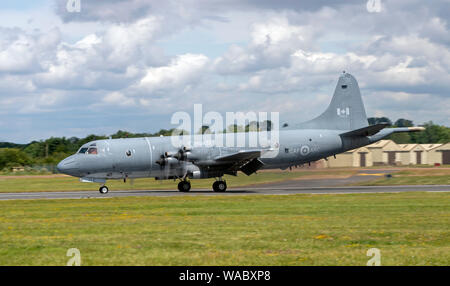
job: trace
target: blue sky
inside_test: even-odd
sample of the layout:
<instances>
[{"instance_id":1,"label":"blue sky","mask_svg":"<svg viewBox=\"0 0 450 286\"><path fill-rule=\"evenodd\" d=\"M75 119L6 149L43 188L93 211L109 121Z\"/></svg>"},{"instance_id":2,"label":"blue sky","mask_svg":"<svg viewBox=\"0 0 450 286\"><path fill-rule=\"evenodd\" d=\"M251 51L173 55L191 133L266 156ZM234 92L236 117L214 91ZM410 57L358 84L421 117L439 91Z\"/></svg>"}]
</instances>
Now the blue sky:
<instances>
[{"instance_id":1,"label":"blue sky","mask_svg":"<svg viewBox=\"0 0 450 286\"><path fill-rule=\"evenodd\" d=\"M16 10L20 10L25 11L34 9L40 7L45 6L51 3L51 1L43 0L36 0L32 1L22 0L16 0L12 1L4 1L0 2L0 9L5 10L3 9Z\"/></svg>"},{"instance_id":2,"label":"blue sky","mask_svg":"<svg viewBox=\"0 0 450 286\"><path fill-rule=\"evenodd\" d=\"M0 140L24 143L53 136L82 137L92 133L109 135L120 129L135 132L153 132L163 128L171 128L170 119L174 112L185 111L192 113L194 103L202 103L204 112L251 111L278 111L283 122L295 123L309 119L323 111L329 103L340 72L345 69L358 79L368 116L386 116L394 120L404 117L420 124L430 120L448 126L450 115L450 60L449 1L380 0L380 12L369 12L364 0L340 1L313 1L199 0L175 1L113 0L81 1L81 13L69 13L66 8L67 0L42 1L3 1L0 5Z\"/></svg>"}]
</instances>

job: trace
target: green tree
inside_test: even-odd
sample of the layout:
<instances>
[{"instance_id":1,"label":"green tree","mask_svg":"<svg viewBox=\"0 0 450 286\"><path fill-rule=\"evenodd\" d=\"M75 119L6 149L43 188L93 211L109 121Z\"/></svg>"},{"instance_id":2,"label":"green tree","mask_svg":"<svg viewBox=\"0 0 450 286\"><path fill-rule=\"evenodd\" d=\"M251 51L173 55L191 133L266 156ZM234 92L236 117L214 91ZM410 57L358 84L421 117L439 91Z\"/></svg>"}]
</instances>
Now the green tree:
<instances>
[{"instance_id":1,"label":"green tree","mask_svg":"<svg viewBox=\"0 0 450 286\"><path fill-rule=\"evenodd\" d=\"M413 121L401 118L399 119L393 124L397 127L410 127L414 126L413 123Z\"/></svg>"},{"instance_id":2,"label":"green tree","mask_svg":"<svg viewBox=\"0 0 450 286\"><path fill-rule=\"evenodd\" d=\"M411 143L411 138L409 133L395 133L391 135L386 139L388 139L393 140L395 143L400 144L407 144Z\"/></svg>"},{"instance_id":3,"label":"green tree","mask_svg":"<svg viewBox=\"0 0 450 286\"><path fill-rule=\"evenodd\" d=\"M418 143L422 144L431 143L445 143L450 142L450 128L445 126L436 125L431 121L430 121L422 125L425 127L425 131L410 134L412 143Z\"/></svg>"},{"instance_id":4,"label":"green tree","mask_svg":"<svg viewBox=\"0 0 450 286\"><path fill-rule=\"evenodd\" d=\"M385 117L370 117L366 120L368 120L369 125L373 125L383 123L389 123L387 124L392 125L392 121L389 118Z\"/></svg>"},{"instance_id":5,"label":"green tree","mask_svg":"<svg viewBox=\"0 0 450 286\"><path fill-rule=\"evenodd\" d=\"M32 161L30 157L24 152L16 148L4 148L0 149L0 169L9 168L11 168L15 166L27 166L31 165Z\"/></svg>"}]
</instances>

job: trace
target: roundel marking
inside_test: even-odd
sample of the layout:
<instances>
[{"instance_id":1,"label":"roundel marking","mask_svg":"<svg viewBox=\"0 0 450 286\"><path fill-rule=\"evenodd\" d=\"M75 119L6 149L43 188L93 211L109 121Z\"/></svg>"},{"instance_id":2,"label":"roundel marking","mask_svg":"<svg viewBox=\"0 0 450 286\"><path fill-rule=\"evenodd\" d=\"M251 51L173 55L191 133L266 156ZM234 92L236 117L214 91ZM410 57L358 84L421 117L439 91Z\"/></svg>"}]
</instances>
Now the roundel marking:
<instances>
[{"instance_id":1,"label":"roundel marking","mask_svg":"<svg viewBox=\"0 0 450 286\"><path fill-rule=\"evenodd\" d=\"M305 156L309 154L310 153L310 149L309 146L305 145L301 147L300 151L301 155Z\"/></svg>"}]
</instances>

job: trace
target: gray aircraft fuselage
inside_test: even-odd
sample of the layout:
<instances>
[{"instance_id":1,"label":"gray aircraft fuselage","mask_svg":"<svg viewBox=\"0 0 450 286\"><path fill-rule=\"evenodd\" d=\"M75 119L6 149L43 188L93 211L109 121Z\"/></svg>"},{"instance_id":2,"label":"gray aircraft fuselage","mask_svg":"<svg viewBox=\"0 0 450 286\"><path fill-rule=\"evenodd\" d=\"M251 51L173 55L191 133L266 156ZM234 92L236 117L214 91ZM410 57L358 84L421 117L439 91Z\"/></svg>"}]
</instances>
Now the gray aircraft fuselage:
<instances>
[{"instance_id":1,"label":"gray aircraft fuselage","mask_svg":"<svg viewBox=\"0 0 450 286\"><path fill-rule=\"evenodd\" d=\"M154 177L162 179L175 176L181 178L184 174L182 168L170 168L169 172L154 162L167 152L176 152L177 148L171 146L171 136L166 137L152 137L98 140L83 145L80 150L87 148L94 143L97 150L96 154L89 154L86 149L85 152L75 154L65 159L58 164L58 168L61 172L78 177L95 178L99 183L103 179L112 179ZM267 169L274 168L285 168L295 165L299 165L344 152L343 143L338 131L328 130L284 130L279 132L279 145L270 154L278 154L274 157L264 158L263 155L260 159L264 164L263 168ZM232 154L240 150L268 149L260 146L250 147L246 139L246 147L197 147L191 148L201 157L195 162L206 166L213 165L214 158L223 155ZM233 133L223 135L232 136L258 136L250 132L246 134ZM198 171L198 167L187 161L190 171ZM193 142L191 146L196 146Z\"/></svg>"},{"instance_id":2,"label":"gray aircraft fuselage","mask_svg":"<svg viewBox=\"0 0 450 286\"><path fill-rule=\"evenodd\" d=\"M239 170L250 176L259 169L284 168L311 162L373 143L395 132L407 132L424 130L420 127L396 128L385 128L387 124L377 124L369 127L357 80L351 75L344 72L340 77L330 104L321 115L294 128L262 132L269 143L263 146L258 139L257 144L249 138L260 138L261 133L254 132L240 133L226 133L222 135L222 144L215 144L216 147L197 143L206 141L206 136L210 139L211 135L196 135L178 138L185 138L188 146L174 146L172 136L97 140L83 145L77 153L61 161L57 167L60 172L81 178L85 182L96 182L102 184L99 191L104 193L108 191L104 185L107 179L120 179L150 177L158 179L180 179L179 191L187 191L191 188L187 178L220 178L213 186L214 191L225 191L226 183L221 179L224 174L236 175ZM236 143L240 135L246 138L241 146L227 142Z\"/></svg>"}]
</instances>

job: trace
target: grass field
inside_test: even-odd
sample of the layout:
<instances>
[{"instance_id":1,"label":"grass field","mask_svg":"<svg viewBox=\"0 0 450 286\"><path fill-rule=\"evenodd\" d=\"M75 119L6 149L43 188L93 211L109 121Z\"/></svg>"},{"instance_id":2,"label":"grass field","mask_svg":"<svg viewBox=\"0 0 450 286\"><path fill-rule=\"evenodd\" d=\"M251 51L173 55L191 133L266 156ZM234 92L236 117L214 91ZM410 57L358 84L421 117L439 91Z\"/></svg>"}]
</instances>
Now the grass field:
<instances>
[{"instance_id":1,"label":"grass field","mask_svg":"<svg viewBox=\"0 0 450 286\"><path fill-rule=\"evenodd\" d=\"M0 176L0 192L25 192L48 191L63 191L86 190L97 190L100 184L84 183L80 183L77 178L66 176L13 176L15 177ZM307 178L323 178L331 175L333 177L344 177L356 174L357 170L336 170L331 173L327 170L314 171L308 170L303 170L299 171L267 171L249 176L239 173L237 177L225 175L225 178L229 186L237 187L263 183L274 182L292 179ZM160 181L156 181L152 178L135 179L133 184L125 183L120 180L114 180L108 181L108 187L112 190L139 190L144 189L148 190L157 189L176 189L178 181L168 180ZM210 189L214 179L205 179L201 180L191 180L193 188L203 188Z\"/></svg>"},{"instance_id":2,"label":"grass field","mask_svg":"<svg viewBox=\"0 0 450 286\"><path fill-rule=\"evenodd\" d=\"M301 195L282 196L184 197L154 197L66 200L38 200L0 201L0 265L65 265L69 259L66 255L68 248L79 248L83 265L366 265L368 258L365 251L375 246L381 250L381 265L450 265L450 193L421 193L414 192L391 194Z\"/></svg>"}]
</instances>

